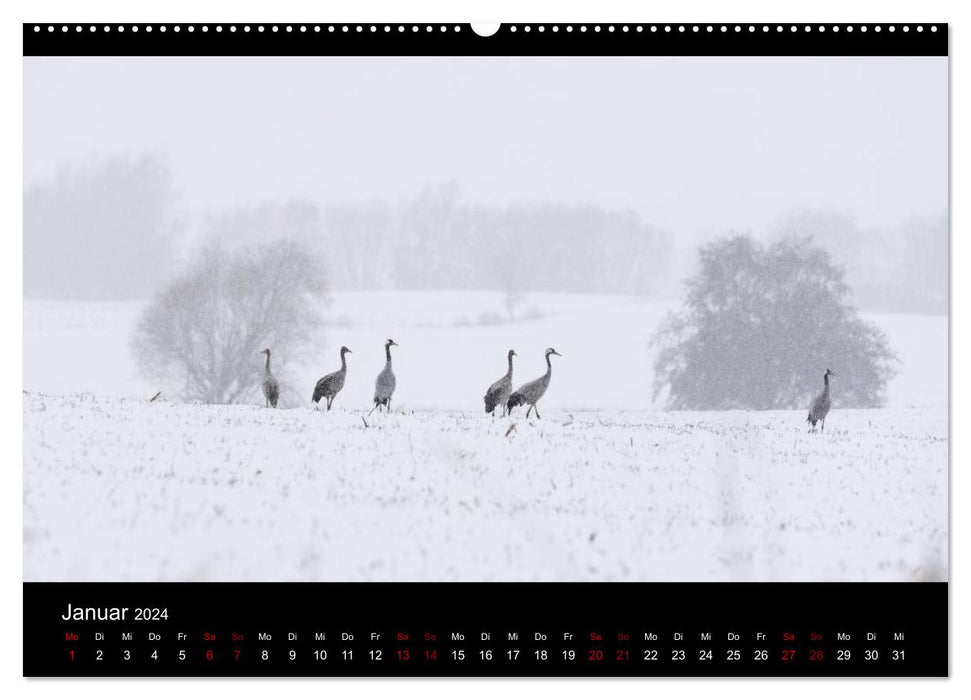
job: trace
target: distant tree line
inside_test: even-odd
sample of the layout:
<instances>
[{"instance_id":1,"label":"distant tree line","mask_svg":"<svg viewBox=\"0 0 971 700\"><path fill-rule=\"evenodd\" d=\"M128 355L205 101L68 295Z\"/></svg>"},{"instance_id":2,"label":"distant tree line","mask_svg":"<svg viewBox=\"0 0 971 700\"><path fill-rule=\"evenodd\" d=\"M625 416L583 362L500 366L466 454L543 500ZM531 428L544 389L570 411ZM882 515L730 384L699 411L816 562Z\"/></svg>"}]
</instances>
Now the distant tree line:
<instances>
[{"instance_id":1,"label":"distant tree line","mask_svg":"<svg viewBox=\"0 0 971 700\"><path fill-rule=\"evenodd\" d=\"M782 238L791 237L808 238L831 253L834 262L842 268L847 282L853 290L854 301L859 308L871 311L944 314L948 312L948 263L949 247L947 214L928 219L912 218L896 226L861 228L850 215L817 210L795 211L775 228L773 233Z\"/></svg>"},{"instance_id":2,"label":"distant tree line","mask_svg":"<svg viewBox=\"0 0 971 700\"><path fill-rule=\"evenodd\" d=\"M637 294L653 294L671 282L669 259L672 249L669 235L641 221L637 214L581 205L525 203L499 207L463 202L455 184L425 189L419 196L395 205L380 201L319 207L304 201L260 205L223 213L207 222L207 232L227 241L254 242L268 235L300 237L326 253L332 288L344 290L396 289L401 290L451 290L495 289L511 293L542 291Z\"/></svg>"},{"instance_id":3,"label":"distant tree line","mask_svg":"<svg viewBox=\"0 0 971 700\"><path fill-rule=\"evenodd\" d=\"M137 157L118 157L86 164L66 164L49 181L28 187L24 195L24 297L59 299L130 299L147 297L170 272L180 228L171 174L165 160L150 154Z\"/></svg>"},{"instance_id":4,"label":"distant tree line","mask_svg":"<svg viewBox=\"0 0 971 700\"><path fill-rule=\"evenodd\" d=\"M652 294L670 283L671 236L644 222L634 213L578 204L524 203L498 207L464 201L456 183L422 189L418 196L396 203L380 200L324 206L304 200L260 203L214 213L195 223L192 239L204 244L218 239L225 249L239 249L290 238L323 256L332 290L494 289L506 292L512 303L520 292L541 291ZM186 222L180 214L171 171L163 158L146 155L66 165L50 180L28 187L24 197L24 291L26 297L60 299L136 299L150 296L194 254L187 250Z\"/></svg>"},{"instance_id":5,"label":"distant tree line","mask_svg":"<svg viewBox=\"0 0 971 700\"><path fill-rule=\"evenodd\" d=\"M643 221L637 213L575 203L527 202L499 206L466 201L458 185L453 182L424 188L417 196L396 203L380 199L327 206L304 200L262 203L219 212L194 222L191 239L202 242L218 240L228 249L260 245L270 240L293 239L323 257L331 290L493 289L505 292L511 310L523 293L545 291L650 295L675 291L680 271L672 262L675 251L671 234ZM145 299L160 288L189 258L186 218L180 215L172 173L164 158L143 154L63 166L50 180L30 185L24 193L24 295L29 298L74 299ZM946 214L934 220L914 219L894 228L862 229L847 215L808 210L794 213L769 232L769 240L788 237L809 238L832 254L833 262L841 266L859 308L872 311L947 313L948 243Z\"/></svg>"}]
</instances>

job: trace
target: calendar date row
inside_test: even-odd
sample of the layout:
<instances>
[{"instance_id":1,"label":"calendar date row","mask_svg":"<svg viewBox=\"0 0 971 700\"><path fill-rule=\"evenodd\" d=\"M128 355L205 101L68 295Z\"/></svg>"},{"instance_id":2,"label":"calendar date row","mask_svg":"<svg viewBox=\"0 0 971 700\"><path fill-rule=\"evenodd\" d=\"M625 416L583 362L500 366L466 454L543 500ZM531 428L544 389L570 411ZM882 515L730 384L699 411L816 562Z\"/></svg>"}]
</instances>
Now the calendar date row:
<instances>
[{"instance_id":1,"label":"calendar date row","mask_svg":"<svg viewBox=\"0 0 971 700\"><path fill-rule=\"evenodd\" d=\"M146 647L97 647L92 649L68 648L67 653L70 662L80 661L87 657L96 662L155 662L167 660L179 663L250 663L287 662L342 663L355 662L408 664L413 663L434 663L444 661L459 663L470 661L481 663L520 661L574 663L689 662L766 663L770 662L795 663L853 662L906 661L906 647L880 648L686 648L682 647L616 648L420 648L338 648L315 647L311 648L283 647L174 648Z\"/></svg>"}]
</instances>

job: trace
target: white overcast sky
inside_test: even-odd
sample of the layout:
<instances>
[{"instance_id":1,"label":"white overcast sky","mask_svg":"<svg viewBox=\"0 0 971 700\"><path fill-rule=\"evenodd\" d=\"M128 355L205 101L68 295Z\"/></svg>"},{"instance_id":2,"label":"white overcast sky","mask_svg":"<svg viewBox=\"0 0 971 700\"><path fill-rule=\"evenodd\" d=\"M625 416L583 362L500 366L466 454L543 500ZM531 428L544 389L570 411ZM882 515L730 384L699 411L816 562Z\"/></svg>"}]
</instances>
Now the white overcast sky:
<instances>
[{"instance_id":1,"label":"white overcast sky","mask_svg":"<svg viewBox=\"0 0 971 700\"><path fill-rule=\"evenodd\" d=\"M324 203L377 198L392 200L415 194L423 184L458 179L467 200L497 203L536 199L591 203L638 211L649 221L683 234L714 236L730 229L758 231L798 208L824 208L850 213L863 225L894 225L912 216L940 216L947 207L947 64L945 58L265 58L25 58L25 178L27 185L51 176L61 162L153 150L170 158L183 206L195 213L265 200L305 197Z\"/></svg>"}]
</instances>

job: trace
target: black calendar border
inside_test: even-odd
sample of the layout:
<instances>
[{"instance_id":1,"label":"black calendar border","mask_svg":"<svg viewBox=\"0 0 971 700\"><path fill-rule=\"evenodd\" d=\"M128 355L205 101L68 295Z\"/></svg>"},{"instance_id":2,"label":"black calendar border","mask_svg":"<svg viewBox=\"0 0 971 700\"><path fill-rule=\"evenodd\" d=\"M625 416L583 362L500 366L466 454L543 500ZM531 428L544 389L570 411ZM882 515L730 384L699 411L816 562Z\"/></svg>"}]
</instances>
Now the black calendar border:
<instances>
[{"instance_id":1,"label":"black calendar border","mask_svg":"<svg viewBox=\"0 0 971 700\"><path fill-rule=\"evenodd\" d=\"M24 23L23 28L23 56L532 56L948 56L949 36L948 23L875 23L853 24L813 23L671 23L503 24L493 36L481 37L467 24L308 23L190 23L130 24Z\"/></svg>"}]
</instances>

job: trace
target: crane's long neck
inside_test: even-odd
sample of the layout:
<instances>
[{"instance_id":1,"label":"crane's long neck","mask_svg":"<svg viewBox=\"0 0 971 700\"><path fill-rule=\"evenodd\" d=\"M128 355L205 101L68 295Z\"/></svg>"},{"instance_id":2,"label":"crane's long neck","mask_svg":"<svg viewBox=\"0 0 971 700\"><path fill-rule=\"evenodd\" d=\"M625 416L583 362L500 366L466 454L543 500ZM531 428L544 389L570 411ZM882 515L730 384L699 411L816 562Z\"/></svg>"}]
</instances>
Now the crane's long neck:
<instances>
[{"instance_id":1,"label":"crane's long neck","mask_svg":"<svg viewBox=\"0 0 971 700\"><path fill-rule=\"evenodd\" d=\"M346 372L346 353L342 352L341 355L341 370L342 372Z\"/></svg>"},{"instance_id":2,"label":"crane's long neck","mask_svg":"<svg viewBox=\"0 0 971 700\"><path fill-rule=\"evenodd\" d=\"M551 375L551 364L550 353L547 353L546 356L547 370L546 374L547 376Z\"/></svg>"},{"instance_id":3,"label":"crane's long neck","mask_svg":"<svg viewBox=\"0 0 971 700\"><path fill-rule=\"evenodd\" d=\"M391 365L391 357L390 344L386 344L386 365L389 366Z\"/></svg>"},{"instance_id":4,"label":"crane's long neck","mask_svg":"<svg viewBox=\"0 0 971 700\"><path fill-rule=\"evenodd\" d=\"M271 374L270 365L270 353L267 353L265 367L265 372L267 375Z\"/></svg>"},{"instance_id":5,"label":"crane's long neck","mask_svg":"<svg viewBox=\"0 0 971 700\"><path fill-rule=\"evenodd\" d=\"M830 390L829 378L829 374L824 374L824 395L828 398Z\"/></svg>"},{"instance_id":6,"label":"crane's long neck","mask_svg":"<svg viewBox=\"0 0 971 700\"><path fill-rule=\"evenodd\" d=\"M508 357L508 367L507 376L511 377L513 373L513 355L510 354Z\"/></svg>"}]
</instances>

